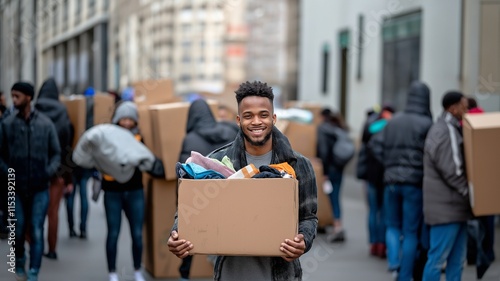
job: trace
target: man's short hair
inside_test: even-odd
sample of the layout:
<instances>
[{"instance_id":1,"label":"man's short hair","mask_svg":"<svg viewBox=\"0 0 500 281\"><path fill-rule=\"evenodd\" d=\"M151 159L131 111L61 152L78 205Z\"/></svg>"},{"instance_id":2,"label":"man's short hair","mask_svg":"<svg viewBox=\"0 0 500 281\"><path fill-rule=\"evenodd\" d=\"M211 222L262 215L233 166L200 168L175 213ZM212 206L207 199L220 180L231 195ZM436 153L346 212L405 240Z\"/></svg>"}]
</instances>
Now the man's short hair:
<instances>
[{"instance_id":1,"label":"man's short hair","mask_svg":"<svg viewBox=\"0 0 500 281\"><path fill-rule=\"evenodd\" d=\"M256 96L268 98L271 102L272 104L274 97L274 95L271 87L270 87L265 83L258 81L251 82L247 81L247 82L242 83L239 87L235 92L236 94L236 98L238 105L239 105L244 98L251 96Z\"/></svg>"},{"instance_id":2,"label":"man's short hair","mask_svg":"<svg viewBox=\"0 0 500 281\"><path fill-rule=\"evenodd\" d=\"M455 104L459 103L464 96L461 92L455 91L449 91L443 96L442 103L443 108L446 110L451 106Z\"/></svg>"}]
</instances>

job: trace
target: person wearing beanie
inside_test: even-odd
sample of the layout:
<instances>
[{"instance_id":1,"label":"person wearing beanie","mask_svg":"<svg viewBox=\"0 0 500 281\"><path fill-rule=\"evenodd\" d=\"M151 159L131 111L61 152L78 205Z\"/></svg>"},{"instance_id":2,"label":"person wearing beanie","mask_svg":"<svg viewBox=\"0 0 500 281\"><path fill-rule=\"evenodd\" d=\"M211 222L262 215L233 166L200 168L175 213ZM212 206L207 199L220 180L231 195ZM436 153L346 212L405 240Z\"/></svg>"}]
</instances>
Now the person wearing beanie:
<instances>
[{"instance_id":1,"label":"person wearing beanie","mask_svg":"<svg viewBox=\"0 0 500 281\"><path fill-rule=\"evenodd\" d=\"M31 102L34 96L34 89L31 84L24 82L17 82L12 86L11 93L14 106L17 110L2 121L0 129L0 173L8 176L9 180L15 172L15 217L16 221L15 236L15 258L16 262L15 271L18 278L23 280L27 277L29 281L36 281L41 265L44 246L43 233L43 228L49 202L49 195L48 190L50 181L55 175L60 164L60 157L61 151L56 128L50 119L31 106ZM25 265L26 261L25 250L25 232L29 229L30 242L29 249L29 270L26 274ZM14 182L8 182L9 189L14 186Z\"/></svg>"},{"instance_id":2,"label":"person wearing beanie","mask_svg":"<svg viewBox=\"0 0 500 281\"><path fill-rule=\"evenodd\" d=\"M444 112L430 130L425 141L424 154L423 206L425 223L430 226L430 246L423 276L426 281L440 280L441 269L446 262L446 280L461 280L463 268L466 256L467 234L467 221L473 217L469 201L468 183L464 163L462 130L460 123L462 117L467 111L467 99L461 92L451 91L443 95L442 104Z\"/></svg>"},{"instance_id":3,"label":"person wearing beanie","mask_svg":"<svg viewBox=\"0 0 500 281\"><path fill-rule=\"evenodd\" d=\"M118 281L118 276L116 270L117 245L120 230L122 211L124 212L129 222L131 233L133 261L133 265L135 270L134 281L145 281L145 280L140 270L143 247L142 240L142 229L144 221L145 203L142 179L142 173L137 167L133 176L127 183L118 183L113 177L104 174L102 180L102 188L104 191L104 205L106 213L107 228L108 228L106 243L106 254L110 281ZM133 133L138 141L142 141L138 128L138 114L137 107L133 102L127 101L117 103L112 119L112 123L129 130Z\"/></svg>"}]
</instances>

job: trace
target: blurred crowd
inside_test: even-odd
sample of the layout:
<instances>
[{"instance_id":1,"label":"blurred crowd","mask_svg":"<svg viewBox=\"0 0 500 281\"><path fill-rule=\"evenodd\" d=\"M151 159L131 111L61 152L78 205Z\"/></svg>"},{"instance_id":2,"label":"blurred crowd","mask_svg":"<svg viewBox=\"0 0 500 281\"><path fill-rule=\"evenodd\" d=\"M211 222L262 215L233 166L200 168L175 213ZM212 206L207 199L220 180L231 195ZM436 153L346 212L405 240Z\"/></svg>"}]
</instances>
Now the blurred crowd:
<instances>
[{"instance_id":1,"label":"blurred crowd","mask_svg":"<svg viewBox=\"0 0 500 281\"><path fill-rule=\"evenodd\" d=\"M387 260L388 268L395 280L439 280L444 269L447 280L460 280L464 263L476 264L479 279L496 257L493 250L494 216L474 217L471 210L463 147L462 118L465 113L482 114L482 110L474 99L456 91L449 91L442 96L442 114L434 121L430 108L430 90L424 82L416 81L408 88L406 108L399 112L389 103L369 109L357 149L342 115L326 108L321 113L323 120L317 130L317 156L323 164L324 191L328 194L332 209L332 229L327 238L331 243L342 243L349 237L342 223L341 190L345 168L352 159L356 159L356 178L365 181L368 206L369 254ZM57 259L58 212L60 203L64 198L68 215L67 227L71 238L87 239L88 183L99 182L103 191L107 225L106 254L110 281L117 281L116 267L117 245L123 211L131 226L133 264L136 281L144 281L141 273L142 237L145 204L141 170L136 168L131 178L123 183L94 169L79 167L71 159L74 130L65 107L59 100L59 93L54 79L49 79L42 85L35 101L35 89L31 84L24 82L14 83L11 93L13 104L9 108L5 103L5 94L0 94L0 172L3 182L8 182L15 172L15 194L9 193L10 189L1 192L0 228L3 239L9 237L9 216L14 213L17 220L15 230L15 269L18 277L33 281L37 279L43 257ZM214 116L204 99L193 101L189 110L187 127L179 162L184 162L193 150L205 155L235 140L241 130L233 121L227 107L221 106L218 117ZM134 102L134 88L127 88L120 93L109 91L116 103L111 123L130 131L138 142L142 142L138 124L138 110ZM180 272L183 279L189 279L191 260L189 256L183 260ZM79 225L74 220L74 201L78 192L80 200ZM43 232L45 217L48 217L48 248L45 252ZM90 100L96 93L90 86L81 94ZM87 120L86 130L93 127L93 120ZM29 256L25 252L25 241L29 242ZM26 271L26 261L29 257L29 266Z\"/></svg>"}]
</instances>

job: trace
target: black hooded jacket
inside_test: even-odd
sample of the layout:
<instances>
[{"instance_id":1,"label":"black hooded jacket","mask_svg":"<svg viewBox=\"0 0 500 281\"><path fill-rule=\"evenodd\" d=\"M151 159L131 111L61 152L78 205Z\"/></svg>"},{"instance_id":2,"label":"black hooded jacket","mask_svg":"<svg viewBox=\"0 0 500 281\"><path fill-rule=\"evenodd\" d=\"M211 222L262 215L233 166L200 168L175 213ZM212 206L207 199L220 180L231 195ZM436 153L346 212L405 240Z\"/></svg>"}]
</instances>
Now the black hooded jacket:
<instances>
[{"instance_id":1,"label":"black hooded jacket","mask_svg":"<svg viewBox=\"0 0 500 281\"><path fill-rule=\"evenodd\" d=\"M183 141L182 149L179 158L179 162L184 163L190 156L192 151L196 151L203 155L206 155L218 148L233 141L238 133L238 129L237 125L226 122L217 122L212 113L206 101L200 99L193 102L189 109L186 130L186 135Z\"/></svg>"},{"instance_id":2,"label":"black hooded jacket","mask_svg":"<svg viewBox=\"0 0 500 281\"><path fill-rule=\"evenodd\" d=\"M381 138L372 138L370 145L371 150L374 155L384 166L385 171L384 176L384 182L387 184L409 184L420 187L422 186L423 176L423 152L425 140L428 132L432 124L432 116L430 110L430 90L424 83L416 81L412 83L409 89L407 104L404 112L395 115L389 122L381 133Z\"/></svg>"},{"instance_id":3,"label":"black hooded jacket","mask_svg":"<svg viewBox=\"0 0 500 281\"><path fill-rule=\"evenodd\" d=\"M71 177L70 168L74 167L74 165L71 161L70 152L71 154L71 146L73 139L73 128L66 108L59 100L59 92L55 80L52 78L48 78L43 84L39 92L39 93L35 108L49 118L53 123L56 129L61 150L61 165L58 170L57 175L63 177L66 184L71 183Z\"/></svg>"}]
</instances>

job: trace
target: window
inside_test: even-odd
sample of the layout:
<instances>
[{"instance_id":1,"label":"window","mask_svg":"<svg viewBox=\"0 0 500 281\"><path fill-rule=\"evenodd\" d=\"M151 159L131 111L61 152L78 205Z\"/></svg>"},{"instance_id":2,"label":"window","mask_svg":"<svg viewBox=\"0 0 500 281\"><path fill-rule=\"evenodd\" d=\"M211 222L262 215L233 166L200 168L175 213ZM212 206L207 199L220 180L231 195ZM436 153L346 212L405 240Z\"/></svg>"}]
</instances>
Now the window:
<instances>
[{"instance_id":1,"label":"window","mask_svg":"<svg viewBox=\"0 0 500 281\"><path fill-rule=\"evenodd\" d=\"M58 20L57 22L58 14L58 10L57 3L54 3L52 7L52 21L54 36L57 32L57 28Z\"/></svg>"},{"instance_id":2,"label":"window","mask_svg":"<svg viewBox=\"0 0 500 281\"><path fill-rule=\"evenodd\" d=\"M188 74L183 74L180 76L180 80L184 82L188 82L191 81L191 76Z\"/></svg>"},{"instance_id":3,"label":"window","mask_svg":"<svg viewBox=\"0 0 500 281\"><path fill-rule=\"evenodd\" d=\"M63 26L67 26L68 16L69 9L68 0L65 0L63 4Z\"/></svg>"},{"instance_id":4,"label":"window","mask_svg":"<svg viewBox=\"0 0 500 281\"><path fill-rule=\"evenodd\" d=\"M399 110L403 109L406 103L407 94L407 90L412 81L419 79L420 61L420 44L421 22L421 11L384 20L382 28L383 50L383 65L382 73L383 77L382 86L382 103L389 102Z\"/></svg>"},{"instance_id":5,"label":"window","mask_svg":"<svg viewBox=\"0 0 500 281\"><path fill-rule=\"evenodd\" d=\"M329 61L330 47L328 43L325 43L323 47L322 54L322 75L321 86L322 92L325 96L326 95L328 91L328 81Z\"/></svg>"}]
</instances>

